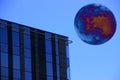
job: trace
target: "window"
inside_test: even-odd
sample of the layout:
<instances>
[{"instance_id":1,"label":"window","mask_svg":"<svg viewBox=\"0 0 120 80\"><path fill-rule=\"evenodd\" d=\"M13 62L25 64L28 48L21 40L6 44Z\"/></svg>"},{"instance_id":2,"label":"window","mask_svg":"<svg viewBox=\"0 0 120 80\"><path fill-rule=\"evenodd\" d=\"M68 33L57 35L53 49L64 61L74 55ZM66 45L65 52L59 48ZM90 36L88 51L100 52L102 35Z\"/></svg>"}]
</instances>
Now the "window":
<instances>
[{"instance_id":1,"label":"window","mask_svg":"<svg viewBox=\"0 0 120 80\"><path fill-rule=\"evenodd\" d=\"M45 33L46 43L45 41L46 49L46 53L52 55L52 45L51 38L51 34L49 33Z\"/></svg>"},{"instance_id":2,"label":"window","mask_svg":"<svg viewBox=\"0 0 120 80\"><path fill-rule=\"evenodd\" d=\"M31 45L30 42L31 44L30 39L30 35L24 35L24 48L29 48L30 50L31 47Z\"/></svg>"},{"instance_id":3,"label":"window","mask_svg":"<svg viewBox=\"0 0 120 80\"><path fill-rule=\"evenodd\" d=\"M29 49L24 49L24 53L25 57L29 57L30 59L31 55L31 50Z\"/></svg>"},{"instance_id":4,"label":"window","mask_svg":"<svg viewBox=\"0 0 120 80\"><path fill-rule=\"evenodd\" d=\"M1 76L9 77L8 76L8 68L4 67L1 67Z\"/></svg>"},{"instance_id":5,"label":"window","mask_svg":"<svg viewBox=\"0 0 120 80\"><path fill-rule=\"evenodd\" d=\"M13 42L12 40L13 44L13 45L18 46L19 46L19 33L15 31L13 31L12 34L12 38Z\"/></svg>"},{"instance_id":6,"label":"window","mask_svg":"<svg viewBox=\"0 0 120 80\"><path fill-rule=\"evenodd\" d=\"M1 77L1 80L8 80L8 78L6 77Z\"/></svg>"},{"instance_id":7,"label":"window","mask_svg":"<svg viewBox=\"0 0 120 80\"><path fill-rule=\"evenodd\" d=\"M8 54L6 53L1 53L1 66L8 67Z\"/></svg>"},{"instance_id":8,"label":"window","mask_svg":"<svg viewBox=\"0 0 120 80\"><path fill-rule=\"evenodd\" d=\"M53 77L49 76L47 76L47 80L53 80Z\"/></svg>"},{"instance_id":9,"label":"window","mask_svg":"<svg viewBox=\"0 0 120 80\"><path fill-rule=\"evenodd\" d=\"M12 30L19 32L19 26L16 24L12 23Z\"/></svg>"},{"instance_id":10,"label":"window","mask_svg":"<svg viewBox=\"0 0 120 80\"><path fill-rule=\"evenodd\" d=\"M25 71L30 71L31 73L31 59L27 58L25 58Z\"/></svg>"},{"instance_id":11,"label":"window","mask_svg":"<svg viewBox=\"0 0 120 80\"><path fill-rule=\"evenodd\" d=\"M20 78L20 70L17 70L13 69L13 78L21 79Z\"/></svg>"},{"instance_id":12,"label":"window","mask_svg":"<svg viewBox=\"0 0 120 80\"><path fill-rule=\"evenodd\" d=\"M61 77L60 76L60 71L59 67L60 65L55 66L58 68L56 68L57 70L57 78Z\"/></svg>"},{"instance_id":13,"label":"window","mask_svg":"<svg viewBox=\"0 0 120 80\"><path fill-rule=\"evenodd\" d=\"M20 56L13 55L13 68L18 69L20 69Z\"/></svg>"},{"instance_id":14,"label":"window","mask_svg":"<svg viewBox=\"0 0 120 80\"><path fill-rule=\"evenodd\" d=\"M19 47L17 47L13 46L13 54L16 55L20 55L20 51Z\"/></svg>"},{"instance_id":15,"label":"window","mask_svg":"<svg viewBox=\"0 0 120 80\"><path fill-rule=\"evenodd\" d=\"M25 72L25 80L32 80L32 74L29 72Z\"/></svg>"},{"instance_id":16,"label":"window","mask_svg":"<svg viewBox=\"0 0 120 80\"><path fill-rule=\"evenodd\" d=\"M51 62L52 64L52 55L48 55L48 53L46 56L46 60L47 62Z\"/></svg>"},{"instance_id":17,"label":"window","mask_svg":"<svg viewBox=\"0 0 120 80\"><path fill-rule=\"evenodd\" d=\"M3 28L7 26L7 22L5 21L0 20L0 28Z\"/></svg>"},{"instance_id":18,"label":"window","mask_svg":"<svg viewBox=\"0 0 120 80\"><path fill-rule=\"evenodd\" d=\"M7 33L7 29L4 29L0 28L0 42L4 43L8 43L8 38Z\"/></svg>"},{"instance_id":19,"label":"window","mask_svg":"<svg viewBox=\"0 0 120 80\"><path fill-rule=\"evenodd\" d=\"M53 74L53 70L52 63L47 63L46 68L47 66L46 70L47 68L47 75L52 76Z\"/></svg>"},{"instance_id":20,"label":"window","mask_svg":"<svg viewBox=\"0 0 120 80\"><path fill-rule=\"evenodd\" d=\"M67 71L67 79L70 80L70 68L68 66Z\"/></svg>"},{"instance_id":21,"label":"window","mask_svg":"<svg viewBox=\"0 0 120 80\"><path fill-rule=\"evenodd\" d=\"M1 48L1 52L8 52L8 45L6 44L2 44L1 42L0 46Z\"/></svg>"},{"instance_id":22,"label":"window","mask_svg":"<svg viewBox=\"0 0 120 80\"><path fill-rule=\"evenodd\" d=\"M24 27L24 33L26 34L30 34L30 28L26 27Z\"/></svg>"}]
</instances>

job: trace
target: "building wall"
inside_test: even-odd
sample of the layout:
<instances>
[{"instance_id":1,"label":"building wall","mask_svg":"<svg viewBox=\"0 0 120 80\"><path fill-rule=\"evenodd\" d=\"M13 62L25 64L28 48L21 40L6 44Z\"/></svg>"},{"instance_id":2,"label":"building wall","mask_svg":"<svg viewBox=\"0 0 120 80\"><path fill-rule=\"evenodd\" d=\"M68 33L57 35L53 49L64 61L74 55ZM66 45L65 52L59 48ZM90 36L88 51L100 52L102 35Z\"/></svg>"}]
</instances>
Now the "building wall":
<instances>
[{"instance_id":1,"label":"building wall","mask_svg":"<svg viewBox=\"0 0 120 80\"><path fill-rule=\"evenodd\" d=\"M67 37L52 33L41 30L36 29L31 27L29 27L11 22L3 20L0 20L0 80L70 80L69 63L68 48L68 44L66 44L66 41L68 41L68 39Z\"/></svg>"}]
</instances>

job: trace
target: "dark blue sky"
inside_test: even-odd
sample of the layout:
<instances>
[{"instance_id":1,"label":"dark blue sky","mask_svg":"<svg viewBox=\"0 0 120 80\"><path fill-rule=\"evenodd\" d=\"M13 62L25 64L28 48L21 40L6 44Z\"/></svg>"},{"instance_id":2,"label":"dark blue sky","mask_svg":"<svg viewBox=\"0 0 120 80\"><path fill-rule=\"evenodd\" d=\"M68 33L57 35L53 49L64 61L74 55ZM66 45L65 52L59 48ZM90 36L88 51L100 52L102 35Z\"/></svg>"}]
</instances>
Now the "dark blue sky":
<instances>
[{"instance_id":1,"label":"dark blue sky","mask_svg":"<svg viewBox=\"0 0 120 80\"><path fill-rule=\"evenodd\" d=\"M118 0L58 0L60 1L52 0L49 1L45 0L44 1L38 0L0 0L0 18L4 19L18 23L34 27L40 29L56 33L68 36L70 40L74 41L73 42L69 47L70 58L71 74L71 80L120 80L120 50L119 52L120 44L120 27L119 29L120 24L119 20L120 18L120 4L119 6L120 1ZM107 7L112 11L115 16L117 23L117 29L115 34L110 41L109 41L104 44L96 46L91 45L87 44L80 40L76 33L74 29L74 18L78 10L82 7L88 4L92 4L90 3L98 3Z\"/></svg>"}]
</instances>

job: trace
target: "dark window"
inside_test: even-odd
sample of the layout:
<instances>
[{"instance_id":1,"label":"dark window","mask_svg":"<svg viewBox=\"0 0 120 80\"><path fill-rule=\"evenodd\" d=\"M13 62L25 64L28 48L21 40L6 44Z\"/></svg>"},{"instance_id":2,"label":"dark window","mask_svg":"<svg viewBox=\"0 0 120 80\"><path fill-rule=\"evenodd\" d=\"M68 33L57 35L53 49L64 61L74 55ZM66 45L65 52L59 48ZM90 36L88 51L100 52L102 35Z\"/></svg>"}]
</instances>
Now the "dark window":
<instances>
[{"instance_id":1,"label":"dark window","mask_svg":"<svg viewBox=\"0 0 120 80\"><path fill-rule=\"evenodd\" d=\"M1 67L1 75L7 77L8 77L8 68L4 67Z\"/></svg>"},{"instance_id":2,"label":"dark window","mask_svg":"<svg viewBox=\"0 0 120 80\"><path fill-rule=\"evenodd\" d=\"M29 48L30 49L31 48L30 39L30 35L24 35L24 48Z\"/></svg>"},{"instance_id":3,"label":"dark window","mask_svg":"<svg viewBox=\"0 0 120 80\"><path fill-rule=\"evenodd\" d=\"M18 46L19 46L19 33L15 31L13 31L12 34L13 45Z\"/></svg>"},{"instance_id":4,"label":"dark window","mask_svg":"<svg viewBox=\"0 0 120 80\"><path fill-rule=\"evenodd\" d=\"M31 73L31 59L27 58L25 58L25 71L30 71Z\"/></svg>"},{"instance_id":5,"label":"dark window","mask_svg":"<svg viewBox=\"0 0 120 80\"><path fill-rule=\"evenodd\" d=\"M30 59L31 55L31 50L29 49L24 49L24 53L25 57L29 57Z\"/></svg>"},{"instance_id":6,"label":"dark window","mask_svg":"<svg viewBox=\"0 0 120 80\"><path fill-rule=\"evenodd\" d=\"M13 78L21 79L20 78L20 70L17 70L13 69Z\"/></svg>"},{"instance_id":7,"label":"dark window","mask_svg":"<svg viewBox=\"0 0 120 80\"><path fill-rule=\"evenodd\" d=\"M8 52L8 45L6 44L2 44L1 42L0 46L1 48L1 52Z\"/></svg>"},{"instance_id":8,"label":"dark window","mask_svg":"<svg viewBox=\"0 0 120 80\"><path fill-rule=\"evenodd\" d=\"M6 53L1 53L1 66L8 67L8 54Z\"/></svg>"},{"instance_id":9,"label":"dark window","mask_svg":"<svg viewBox=\"0 0 120 80\"><path fill-rule=\"evenodd\" d=\"M8 80L8 78L6 77L1 77L1 80Z\"/></svg>"},{"instance_id":10,"label":"dark window","mask_svg":"<svg viewBox=\"0 0 120 80\"><path fill-rule=\"evenodd\" d=\"M25 80L32 80L32 74L29 72L25 72Z\"/></svg>"},{"instance_id":11,"label":"dark window","mask_svg":"<svg viewBox=\"0 0 120 80\"><path fill-rule=\"evenodd\" d=\"M7 29L4 29L0 28L0 42L4 43L8 43L8 38L7 33Z\"/></svg>"},{"instance_id":12,"label":"dark window","mask_svg":"<svg viewBox=\"0 0 120 80\"><path fill-rule=\"evenodd\" d=\"M18 69L20 69L20 56L13 55L13 68Z\"/></svg>"},{"instance_id":13,"label":"dark window","mask_svg":"<svg viewBox=\"0 0 120 80\"><path fill-rule=\"evenodd\" d=\"M19 47L17 47L13 46L13 54L16 55L20 55L20 51Z\"/></svg>"}]
</instances>

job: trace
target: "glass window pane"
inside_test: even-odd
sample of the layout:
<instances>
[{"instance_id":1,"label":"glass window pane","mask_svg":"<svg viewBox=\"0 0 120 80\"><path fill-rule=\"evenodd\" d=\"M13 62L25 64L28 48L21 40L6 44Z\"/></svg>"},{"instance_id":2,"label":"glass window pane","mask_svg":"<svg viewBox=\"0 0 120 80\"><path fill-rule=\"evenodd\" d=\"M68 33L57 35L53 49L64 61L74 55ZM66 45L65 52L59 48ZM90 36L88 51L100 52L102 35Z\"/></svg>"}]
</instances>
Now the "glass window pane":
<instances>
[{"instance_id":1,"label":"glass window pane","mask_svg":"<svg viewBox=\"0 0 120 80\"><path fill-rule=\"evenodd\" d=\"M1 66L8 67L8 54L6 53L1 53Z\"/></svg>"},{"instance_id":2,"label":"glass window pane","mask_svg":"<svg viewBox=\"0 0 120 80\"><path fill-rule=\"evenodd\" d=\"M8 52L8 45L6 44L2 44L1 42L0 46L1 48L1 52Z\"/></svg>"},{"instance_id":3,"label":"glass window pane","mask_svg":"<svg viewBox=\"0 0 120 80\"><path fill-rule=\"evenodd\" d=\"M52 45L51 40L46 40L46 53L52 55Z\"/></svg>"},{"instance_id":4,"label":"glass window pane","mask_svg":"<svg viewBox=\"0 0 120 80\"><path fill-rule=\"evenodd\" d=\"M25 57L31 57L31 50L29 49L24 49L24 53Z\"/></svg>"},{"instance_id":5,"label":"glass window pane","mask_svg":"<svg viewBox=\"0 0 120 80\"><path fill-rule=\"evenodd\" d=\"M51 76L47 76L47 80L53 80L53 77Z\"/></svg>"},{"instance_id":6,"label":"glass window pane","mask_svg":"<svg viewBox=\"0 0 120 80\"><path fill-rule=\"evenodd\" d=\"M8 78L6 77L1 77L1 80L8 80Z\"/></svg>"},{"instance_id":7,"label":"glass window pane","mask_svg":"<svg viewBox=\"0 0 120 80\"><path fill-rule=\"evenodd\" d=\"M7 22L6 22L2 20L0 20L0 28L3 28L7 26Z\"/></svg>"},{"instance_id":8,"label":"glass window pane","mask_svg":"<svg viewBox=\"0 0 120 80\"><path fill-rule=\"evenodd\" d=\"M25 71L30 71L31 73L31 59L27 58L25 58Z\"/></svg>"},{"instance_id":9,"label":"glass window pane","mask_svg":"<svg viewBox=\"0 0 120 80\"><path fill-rule=\"evenodd\" d=\"M16 24L12 23L12 30L17 31L18 33L19 29L19 26Z\"/></svg>"},{"instance_id":10,"label":"glass window pane","mask_svg":"<svg viewBox=\"0 0 120 80\"><path fill-rule=\"evenodd\" d=\"M53 74L53 70L52 63L47 63L46 68L47 66L47 75L48 75L52 76Z\"/></svg>"},{"instance_id":11,"label":"glass window pane","mask_svg":"<svg viewBox=\"0 0 120 80\"><path fill-rule=\"evenodd\" d=\"M20 56L13 55L13 68L18 69L20 69Z\"/></svg>"},{"instance_id":12,"label":"glass window pane","mask_svg":"<svg viewBox=\"0 0 120 80\"><path fill-rule=\"evenodd\" d=\"M13 78L21 79L20 78L20 70L13 70Z\"/></svg>"},{"instance_id":13,"label":"glass window pane","mask_svg":"<svg viewBox=\"0 0 120 80\"><path fill-rule=\"evenodd\" d=\"M1 68L1 75L7 77L8 77L8 68L2 67Z\"/></svg>"},{"instance_id":14,"label":"glass window pane","mask_svg":"<svg viewBox=\"0 0 120 80\"><path fill-rule=\"evenodd\" d=\"M30 28L24 27L24 33L26 34L30 34Z\"/></svg>"},{"instance_id":15,"label":"glass window pane","mask_svg":"<svg viewBox=\"0 0 120 80\"><path fill-rule=\"evenodd\" d=\"M32 74L29 72L25 72L25 80L32 80Z\"/></svg>"},{"instance_id":16,"label":"glass window pane","mask_svg":"<svg viewBox=\"0 0 120 80\"><path fill-rule=\"evenodd\" d=\"M52 55L48 55L47 53L46 58L47 63L48 62L52 62Z\"/></svg>"},{"instance_id":17,"label":"glass window pane","mask_svg":"<svg viewBox=\"0 0 120 80\"><path fill-rule=\"evenodd\" d=\"M15 31L13 31L12 34L12 38L13 42L12 40L13 44L14 45L19 46L19 33Z\"/></svg>"},{"instance_id":18,"label":"glass window pane","mask_svg":"<svg viewBox=\"0 0 120 80\"><path fill-rule=\"evenodd\" d=\"M16 55L20 55L20 51L19 47L17 47L13 46L13 54Z\"/></svg>"},{"instance_id":19,"label":"glass window pane","mask_svg":"<svg viewBox=\"0 0 120 80\"><path fill-rule=\"evenodd\" d=\"M30 39L30 35L24 35L24 48L29 48L30 49L31 48Z\"/></svg>"},{"instance_id":20,"label":"glass window pane","mask_svg":"<svg viewBox=\"0 0 120 80\"><path fill-rule=\"evenodd\" d=\"M0 28L0 42L4 43L8 43L8 38L7 33L7 29L4 29Z\"/></svg>"}]
</instances>

